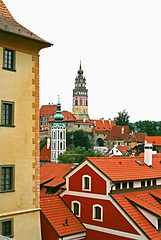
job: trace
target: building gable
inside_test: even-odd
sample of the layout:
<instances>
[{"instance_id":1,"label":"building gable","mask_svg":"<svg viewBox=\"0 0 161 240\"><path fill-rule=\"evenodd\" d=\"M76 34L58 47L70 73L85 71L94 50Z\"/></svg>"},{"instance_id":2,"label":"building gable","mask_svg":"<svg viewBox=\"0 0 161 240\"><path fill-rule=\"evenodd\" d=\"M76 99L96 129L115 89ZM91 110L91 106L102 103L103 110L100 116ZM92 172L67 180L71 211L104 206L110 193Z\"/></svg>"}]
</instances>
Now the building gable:
<instances>
[{"instance_id":1,"label":"building gable","mask_svg":"<svg viewBox=\"0 0 161 240\"><path fill-rule=\"evenodd\" d=\"M108 185L109 181L106 177L105 175L104 175L96 168L90 163L86 160L84 162L77 167L71 172L66 176L66 178L67 190L94 194L99 194L106 195L108 191ZM82 186L84 185L83 180L84 182L86 177L88 177L90 182L88 183L90 184L89 189L86 189ZM101 188L99 187L101 184Z\"/></svg>"}]
</instances>

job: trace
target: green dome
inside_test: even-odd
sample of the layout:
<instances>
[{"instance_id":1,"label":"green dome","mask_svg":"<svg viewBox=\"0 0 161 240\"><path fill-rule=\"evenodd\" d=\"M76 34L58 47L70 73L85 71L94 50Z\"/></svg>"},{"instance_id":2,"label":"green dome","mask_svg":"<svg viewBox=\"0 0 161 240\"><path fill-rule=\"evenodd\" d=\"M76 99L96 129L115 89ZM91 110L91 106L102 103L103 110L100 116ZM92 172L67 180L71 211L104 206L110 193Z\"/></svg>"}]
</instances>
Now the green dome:
<instances>
[{"instance_id":1,"label":"green dome","mask_svg":"<svg viewBox=\"0 0 161 240\"><path fill-rule=\"evenodd\" d=\"M53 125L55 127L61 127L61 126L65 127L64 123L62 122L64 118L63 114L62 116L61 108L61 104L58 98L57 108L56 115L54 117L55 121Z\"/></svg>"}]
</instances>

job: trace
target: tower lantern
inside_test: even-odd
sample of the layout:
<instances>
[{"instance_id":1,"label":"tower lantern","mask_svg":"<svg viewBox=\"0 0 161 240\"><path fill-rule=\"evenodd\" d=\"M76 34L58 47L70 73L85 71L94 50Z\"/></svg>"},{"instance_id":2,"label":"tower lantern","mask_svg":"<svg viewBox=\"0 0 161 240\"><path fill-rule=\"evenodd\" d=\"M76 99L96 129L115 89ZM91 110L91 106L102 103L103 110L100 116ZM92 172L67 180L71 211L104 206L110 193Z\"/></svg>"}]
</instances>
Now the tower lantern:
<instances>
[{"instance_id":1,"label":"tower lantern","mask_svg":"<svg viewBox=\"0 0 161 240\"><path fill-rule=\"evenodd\" d=\"M73 115L75 116L76 120L81 120L85 121L89 119L88 114L88 90L86 88L86 79L83 75L83 71L81 67L81 62L80 60L80 65L79 69L77 73L78 73L75 79L75 88L73 90Z\"/></svg>"}]
</instances>

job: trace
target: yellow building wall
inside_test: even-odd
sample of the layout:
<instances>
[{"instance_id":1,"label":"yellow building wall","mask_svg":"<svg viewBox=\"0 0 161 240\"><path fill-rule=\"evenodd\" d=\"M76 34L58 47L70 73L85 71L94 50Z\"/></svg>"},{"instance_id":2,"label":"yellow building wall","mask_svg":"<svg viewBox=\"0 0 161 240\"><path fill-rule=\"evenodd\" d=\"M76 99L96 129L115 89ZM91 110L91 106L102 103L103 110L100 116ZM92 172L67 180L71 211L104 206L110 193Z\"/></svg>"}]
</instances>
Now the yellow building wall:
<instances>
[{"instance_id":1,"label":"yellow building wall","mask_svg":"<svg viewBox=\"0 0 161 240\"><path fill-rule=\"evenodd\" d=\"M0 165L7 164L15 164L15 191L13 192L0 193L0 220L6 218L13 218L14 222L14 238L17 240L23 239L24 240L31 239L29 240L41 239L40 223L39 184L40 179L39 171L40 173L39 158L39 62L38 49L34 50L32 45L32 50L30 55L30 43L26 43L26 49L22 51L19 47L24 40L20 40L20 44L16 41L19 39L12 37L12 43L9 38L5 41L6 37L2 38L0 33L0 123L1 121L1 100L11 101L14 102L14 123L15 127L6 127L0 126ZM14 50L19 49L15 53L16 64L15 65L16 72L6 70L2 69L3 65L3 46L7 47Z\"/></svg>"}]
</instances>

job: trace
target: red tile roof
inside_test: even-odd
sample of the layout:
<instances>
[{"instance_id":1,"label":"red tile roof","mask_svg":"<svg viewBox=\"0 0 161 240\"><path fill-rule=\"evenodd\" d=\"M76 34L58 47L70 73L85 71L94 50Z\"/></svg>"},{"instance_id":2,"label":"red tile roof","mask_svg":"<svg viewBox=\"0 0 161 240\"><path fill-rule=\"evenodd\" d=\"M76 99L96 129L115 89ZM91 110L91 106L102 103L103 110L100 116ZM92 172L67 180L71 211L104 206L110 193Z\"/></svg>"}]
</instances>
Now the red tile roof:
<instances>
[{"instance_id":1,"label":"red tile roof","mask_svg":"<svg viewBox=\"0 0 161 240\"><path fill-rule=\"evenodd\" d=\"M51 46L51 44L33 33L24 27L15 20L5 5L2 0L0 0L0 31L2 31L14 34L15 36L15 34L21 37L29 38L31 40L38 41L43 43L48 46Z\"/></svg>"},{"instance_id":2,"label":"red tile roof","mask_svg":"<svg viewBox=\"0 0 161 240\"><path fill-rule=\"evenodd\" d=\"M145 140L147 140L147 143L152 143L152 145L157 146L161 146L161 136L146 136L144 142L145 145Z\"/></svg>"},{"instance_id":3,"label":"red tile roof","mask_svg":"<svg viewBox=\"0 0 161 240\"><path fill-rule=\"evenodd\" d=\"M45 185L45 186L49 186L54 187L61 184L65 183L65 179L62 177L71 170L73 166L75 166L74 164L70 164L54 163L45 163L44 165L40 166L40 184L42 184L50 180L52 180L46 184Z\"/></svg>"},{"instance_id":4,"label":"red tile roof","mask_svg":"<svg viewBox=\"0 0 161 240\"><path fill-rule=\"evenodd\" d=\"M52 196L42 197L40 201L41 209L42 212L48 220L52 226L53 228L59 236L60 237L86 232L86 230L84 226L81 223L74 215L71 211L59 196L54 196L56 195ZM65 224L66 219L67 219L68 225Z\"/></svg>"},{"instance_id":5,"label":"red tile roof","mask_svg":"<svg viewBox=\"0 0 161 240\"><path fill-rule=\"evenodd\" d=\"M102 119L96 120L91 119L93 120L91 120L94 125L93 130L94 131L101 134L104 134L104 132L108 132L112 130L113 126L115 126L115 125L114 121L106 120Z\"/></svg>"},{"instance_id":6,"label":"red tile roof","mask_svg":"<svg viewBox=\"0 0 161 240\"><path fill-rule=\"evenodd\" d=\"M137 141L138 142L144 142L144 140L147 135L146 133L138 132L132 132L131 134Z\"/></svg>"},{"instance_id":7,"label":"red tile roof","mask_svg":"<svg viewBox=\"0 0 161 240\"><path fill-rule=\"evenodd\" d=\"M40 109L40 117L49 116L53 116L56 112L57 109L57 105L42 105Z\"/></svg>"},{"instance_id":8,"label":"red tile roof","mask_svg":"<svg viewBox=\"0 0 161 240\"><path fill-rule=\"evenodd\" d=\"M133 220L144 232L150 239L156 240L160 240L161 238L161 232L158 232L155 228L137 208L137 206L144 209L145 210L155 216L161 217L161 205L153 196L157 197L161 200L161 190L159 189L154 189L156 190L151 190L136 192L129 193L125 193L113 195L112 196L116 201L125 211Z\"/></svg>"},{"instance_id":9,"label":"red tile roof","mask_svg":"<svg viewBox=\"0 0 161 240\"><path fill-rule=\"evenodd\" d=\"M124 153L128 153L126 152L130 150L128 146L117 146L117 148L120 152L124 154Z\"/></svg>"},{"instance_id":10,"label":"red tile roof","mask_svg":"<svg viewBox=\"0 0 161 240\"><path fill-rule=\"evenodd\" d=\"M87 157L87 159L103 172L105 175L113 181L124 181L133 180L150 179L161 178L161 158L155 158L153 154L152 167L152 168L148 167L144 162L144 158L136 157L114 157L110 158L102 157ZM141 166L135 161L139 161L138 160L143 163L143 166Z\"/></svg>"},{"instance_id":11,"label":"red tile roof","mask_svg":"<svg viewBox=\"0 0 161 240\"><path fill-rule=\"evenodd\" d=\"M40 156L40 161L46 161L50 162L51 160L51 143L48 149L47 148L47 142L46 144L42 150L41 149Z\"/></svg>"},{"instance_id":12,"label":"red tile roof","mask_svg":"<svg viewBox=\"0 0 161 240\"><path fill-rule=\"evenodd\" d=\"M62 114L64 117L63 122L68 122L72 121L75 122L76 120L73 114L70 112L64 110L63 112L62 110ZM53 119L56 113L54 113L52 118L47 121L49 122L52 123L50 122L55 122L55 120Z\"/></svg>"},{"instance_id":13,"label":"red tile roof","mask_svg":"<svg viewBox=\"0 0 161 240\"><path fill-rule=\"evenodd\" d=\"M130 134L130 130L129 126L114 126L105 139L105 140L108 139L118 139L123 140L121 139L126 139L126 135L128 134L128 135ZM122 129L124 128L124 133L122 133Z\"/></svg>"}]
</instances>

